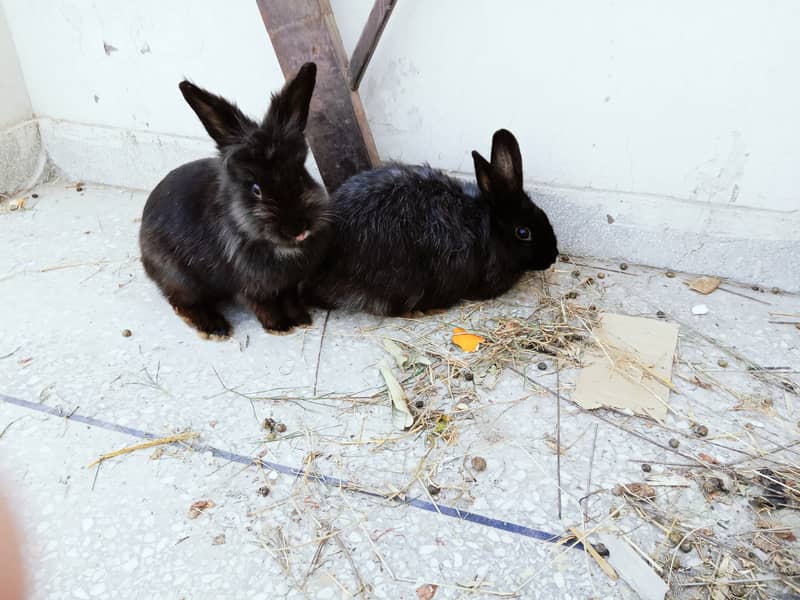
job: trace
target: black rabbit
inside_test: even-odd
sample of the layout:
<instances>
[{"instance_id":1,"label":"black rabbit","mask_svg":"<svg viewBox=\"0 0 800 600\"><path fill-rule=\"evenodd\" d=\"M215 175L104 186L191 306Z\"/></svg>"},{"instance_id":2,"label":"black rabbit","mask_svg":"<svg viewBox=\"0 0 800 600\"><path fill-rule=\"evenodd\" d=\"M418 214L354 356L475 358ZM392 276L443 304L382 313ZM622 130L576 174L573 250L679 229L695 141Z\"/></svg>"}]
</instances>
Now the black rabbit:
<instances>
[{"instance_id":1,"label":"black rabbit","mask_svg":"<svg viewBox=\"0 0 800 600\"><path fill-rule=\"evenodd\" d=\"M522 162L518 142L508 130L500 129L493 135L491 164L477 152L472 152L478 186L455 179L427 166L390 165L352 176L336 191L332 199L334 221L331 245L317 274L304 291L310 301L322 306L365 310L378 314L392 315L449 307L461 299L486 299L505 293L527 270L544 270L554 263L558 254L556 236L546 215L523 190Z\"/></svg>"},{"instance_id":2,"label":"black rabbit","mask_svg":"<svg viewBox=\"0 0 800 600\"><path fill-rule=\"evenodd\" d=\"M204 337L225 338L231 334L231 326L219 310L221 304L238 299L253 311L266 331L282 332L312 321L298 295L298 285L310 273L325 250L330 218L328 196L304 168L308 148L304 135L316 74L316 64L307 62L272 100L264 120L259 125L226 100L183 80L178 87L217 145L219 156L187 163L170 172L150 194L144 209L140 233L141 258L148 275L154 280L177 313Z\"/></svg>"}]
</instances>

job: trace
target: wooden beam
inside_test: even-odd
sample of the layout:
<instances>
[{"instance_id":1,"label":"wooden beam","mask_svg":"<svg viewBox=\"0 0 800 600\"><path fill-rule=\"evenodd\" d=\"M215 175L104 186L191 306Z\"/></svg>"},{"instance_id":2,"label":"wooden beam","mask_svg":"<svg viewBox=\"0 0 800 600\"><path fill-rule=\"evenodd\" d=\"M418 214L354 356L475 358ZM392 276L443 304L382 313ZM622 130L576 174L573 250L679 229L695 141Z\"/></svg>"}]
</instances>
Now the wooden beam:
<instances>
[{"instance_id":1,"label":"wooden beam","mask_svg":"<svg viewBox=\"0 0 800 600\"><path fill-rule=\"evenodd\" d=\"M312 61L317 64L316 86L312 99L306 135L327 189L333 191L350 176L377 165L379 157L357 92L351 90L346 66L346 56L329 0L257 0L257 4L282 70L285 76L292 76L304 62Z\"/></svg>"},{"instance_id":2,"label":"wooden beam","mask_svg":"<svg viewBox=\"0 0 800 600\"><path fill-rule=\"evenodd\" d=\"M352 90L357 90L364 74L392 12L398 0L375 0L375 1L357 44L350 59L349 68L350 85Z\"/></svg>"}]
</instances>

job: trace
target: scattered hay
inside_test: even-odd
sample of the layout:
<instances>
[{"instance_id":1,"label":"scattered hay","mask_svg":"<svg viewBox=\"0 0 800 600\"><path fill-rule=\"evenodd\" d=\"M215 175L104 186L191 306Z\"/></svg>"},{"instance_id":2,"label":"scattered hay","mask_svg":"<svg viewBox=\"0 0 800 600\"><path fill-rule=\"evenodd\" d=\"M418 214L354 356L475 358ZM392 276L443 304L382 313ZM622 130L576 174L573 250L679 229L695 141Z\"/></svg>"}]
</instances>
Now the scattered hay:
<instances>
[{"instance_id":1,"label":"scattered hay","mask_svg":"<svg viewBox=\"0 0 800 600\"><path fill-rule=\"evenodd\" d=\"M517 367L521 364L526 364L543 355L556 359L562 367L580 367L580 356L589 338L589 329L598 323L598 311L574 305L561 299L548 298L533 314L526 318L502 317L491 319L487 324L486 340L479 355L470 363L476 370L482 367L486 369L492 365L501 369L508 366Z\"/></svg>"},{"instance_id":2,"label":"scattered hay","mask_svg":"<svg viewBox=\"0 0 800 600\"><path fill-rule=\"evenodd\" d=\"M106 460L142 449L192 440L199 437L199 433L190 431L174 435L152 440L124 448L102 455L96 460L89 464L86 468L91 468L101 463Z\"/></svg>"},{"instance_id":3,"label":"scattered hay","mask_svg":"<svg viewBox=\"0 0 800 600\"><path fill-rule=\"evenodd\" d=\"M745 598L775 598L789 590L799 593L800 555L796 530L780 517L800 508L800 468L774 456L781 449L773 433L740 424L740 414L717 416L745 428L740 434L724 431L705 415L702 435L693 409L690 386L682 385L680 391L688 407L676 409L675 418L690 423L686 433L651 424L640 431L606 412L597 415L602 421L683 459L683 463L661 463L651 460L655 472L638 483L626 477L615 487L591 492L591 465L587 507L604 494L612 503L597 517L586 516L582 527L573 532L577 539L591 538L599 526L616 528L649 565L669 583L674 597ZM507 314L487 316L479 304L464 305L456 322L435 319L415 320L395 334L406 339L382 340L413 421L407 430L365 439L363 428L349 439L323 438L344 446L369 445L368 452L406 450L415 457L402 465L403 481L371 483L370 494L391 499L420 498L468 506L473 501L474 481L480 470L469 466L472 449L457 450L480 410L497 408L499 403L481 402L484 390L491 389L507 369L526 377L531 364L544 363L544 371L580 367L584 351L599 344L591 332L601 316L594 306L579 306L572 292L552 295L546 285L538 307L512 307ZM731 365L727 372L747 372L754 382L790 393L795 389L786 372L756 365L733 349L682 325L682 336L715 346L710 370L682 359L677 363L689 370L674 375L711 394L728 394L739 403L732 408L771 417L779 415L783 406L763 394L762 385L746 393L732 388L716 367L721 353ZM343 402L355 409L389 404L385 386L353 393L314 395L313 401ZM460 325L484 339L475 352L466 353L451 343L453 328ZM313 402L300 391L274 390L259 397L224 388L250 400ZM614 349L601 347L620 368L634 367L646 373L648 366ZM268 551L288 567L286 538L267 543ZM303 486L315 484L313 460L319 455L309 454ZM652 529L660 540L651 548L635 535ZM550 435L543 440L557 455L569 450ZM681 437L681 448L665 445L666 437ZM318 533L311 541L320 548L327 538ZM740 444L746 451L719 443L723 440ZM739 463L730 462L730 451L738 452ZM508 400L509 408L530 396ZM502 430L496 439L485 438L495 444L502 440ZM314 504L301 503L313 515ZM559 383L550 395L560 396ZM735 522L722 520L735 513ZM691 502L679 501L685 493ZM674 390L672 382L660 381ZM726 508L714 513L713 506Z\"/></svg>"},{"instance_id":4,"label":"scattered hay","mask_svg":"<svg viewBox=\"0 0 800 600\"><path fill-rule=\"evenodd\" d=\"M741 519L752 518L753 528L748 531L744 522L732 527L697 514L681 513L675 497L659 492L650 485L638 483L620 484L613 489L614 494L622 498L628 510L621 514L634 531L643 522L663 531L663 541L655 546L653 555L676 597L680 597L678 589L704 588L709 598L724 600L730 598L766 599L775 597L781 587L800 593L796 579L800 576L800 548L795 531L797 521L792 511L800 509L800 494L798 488L800 469L794 466L785 465L768 468L742 468L718 466L696 466L686 468L686 474L695 481L708 504L722 503L736 506ZM696 526L703 521L714 527ZM785 524L787 517L794 526Z\"/></svg>"}]
</instances>

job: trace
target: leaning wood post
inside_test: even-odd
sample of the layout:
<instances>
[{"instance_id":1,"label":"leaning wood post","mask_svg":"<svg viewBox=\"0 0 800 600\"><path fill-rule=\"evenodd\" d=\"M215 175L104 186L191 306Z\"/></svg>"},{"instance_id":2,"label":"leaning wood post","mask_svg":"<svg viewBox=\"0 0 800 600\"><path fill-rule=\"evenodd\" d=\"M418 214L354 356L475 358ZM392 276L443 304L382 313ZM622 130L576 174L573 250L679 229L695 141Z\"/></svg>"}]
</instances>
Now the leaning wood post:
<instances>
[{"instance_id":1,"label":"leaning wood post","mask_svg":"<svg viewBox=\"0 0 800 600\"><path fill-rule=\"evenodd\" d=\"M397 2L397 0L375 0L374 4L349 62L349 69L350 85L352 90L357 90L368 65Z\"/></svg>"},{"instance_id":2,"label":"leaning wood post","mask_svg":"<svg viewBox=\"0 0 800 600\"><path fill-rule=\"evenodd\" d=\"M283 72L286 77L293 75L304 62L312 61L317 64L317 77L306 134L327 190L332 191L353 174L377 166L379 159L358 92L351 90L347 59L331 7L328 0L257 0L258 7Z\"/></svg>"}]
</instances>

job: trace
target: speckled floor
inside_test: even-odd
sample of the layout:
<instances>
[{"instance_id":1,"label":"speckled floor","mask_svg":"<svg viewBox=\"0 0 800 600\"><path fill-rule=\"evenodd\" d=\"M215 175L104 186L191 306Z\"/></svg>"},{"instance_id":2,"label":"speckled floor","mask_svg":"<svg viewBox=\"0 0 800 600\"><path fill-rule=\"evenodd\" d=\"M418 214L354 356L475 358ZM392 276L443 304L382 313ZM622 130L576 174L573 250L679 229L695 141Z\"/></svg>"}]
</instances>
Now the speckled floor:
<instances>
[{"instance_id":1,"label":"speckled floor","mask_svg":"<svg viewBox=\"0 0 800 600\"><path fill-rule=\"evenodd\" d=\"M281 338L264 333L251 315L233 308L234 338L222 343L204 341L177 318L142 271L137 248L138 220L146 195L117 188L42 186L20 212L0 209L0 482L22 524L34 598L350 598L424 599L424 584L439 585L435 598L637 598L625 580L612 581L586 553L522 535L517 525L559 535L584 522L578 500L586 495L587 529L622 532L658 563L669 552L663 528L636 519L635 509L610 492L616 484L644 480L641 463L653 464L650 475L679 474L700 453L722 463L745 465L759 452L777 463L798 463L799 397L779 384L756 380L742 356L764 367L784 367L773 376L797 380L800 367L800 329L777 321L800 321L799 297L729 282L706 298L688 290L682 274L670 279L661 271L588 259L560 264L547 278L551 294L563 294L591 275L572 303L630 315L654 317L659 310L682 327L666 426L604 410L588 414L567 400L560 405L562 519L558 514L555 444L556 406L553 396L508 369L499 379L451 380L457 391L441 389L421 400L446 414L457 436L430 446L427 435L396 432L376 364L387 356L380 343L387 336L460 357L448 339L453 325L476 328L492 315L528 315L538 305L543 279L533 275L496 302L464 304L443 314L415 319L385 319L332 312L322 336L325 313L317 312L313 327ZM753 529L745 499L730 495L704 496L698 480L685 487L657 486L656 507L698 528ZM134 435L66 418L70 414L163 436L192 430L200 435L193 443L141 450L88 467L99 455L144 441ZM703 588L686 587L702 558L696 550L681 556L682 568L664 573L677 597L695 597ZM536 382L555 390L557 375L546 356L518 366ZM303 470L302 476L215 456L209 447ZM418 508L432 502L492 519L485 525ZM560 389L568 399L578 372L569 368L560 372ZM214 504L191 519L190 505L205 499ZM262 425L266 417L286 426L284 431L269 433ZM348 481L355 490L320 481L317 474ZM706 424L710 435L698 439L691 425ZM692 305L707 304L709 313L695 317ZM13 398L35 403L38 410L13 404ZM477 456L486 460L485 471L472 467ZM620 504L625 509L618 519L608 514Z\"/></svg>"}]
</instances>

